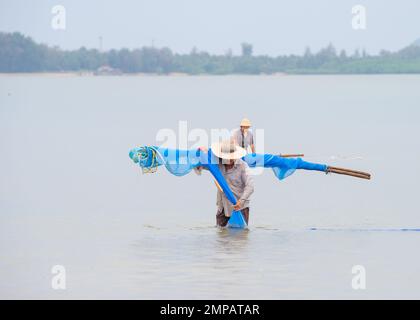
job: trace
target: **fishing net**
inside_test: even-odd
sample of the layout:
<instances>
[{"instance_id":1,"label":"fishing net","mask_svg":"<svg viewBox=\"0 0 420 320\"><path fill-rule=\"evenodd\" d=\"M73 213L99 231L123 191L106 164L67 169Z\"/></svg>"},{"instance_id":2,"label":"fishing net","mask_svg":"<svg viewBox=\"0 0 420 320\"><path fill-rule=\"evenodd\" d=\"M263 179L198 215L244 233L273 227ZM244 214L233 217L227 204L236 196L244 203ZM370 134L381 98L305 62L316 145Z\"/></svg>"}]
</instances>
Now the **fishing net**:
<instances>
[{"instance_id":1,"label":"fishing net","mask_svg":"<svg viewBox=\"0 0 420 320\"><path fill-rule=\"evenodd\" d=\"M162 148L153 146L143 146L143 147L132 149L129 153L130 158L141 167L143 173L153 173L157 171L158 167L164 165L169 172L176 176L183 176L187 174L195 168L201 166L209 170L215 179L225 195L230 202L235 205L237 201L234 195L219 168L219 160L211 151L211 149L207 152L199 150L183 150ZM280 180L284 179L294 173L297 169L314 170L326 172L328 166L320 164L312 163L304 161L300 158L285 158L270 154L249 154L242 158L250 168L261 167L272 169L276 177ZM228 226L234 228L245 228L247 225L241 212L234 210L228 222Z\"/></svg>"},{"instance_id":2,"label":"fishing net","mask_svg":"<svg viewBox=\"0 0 420 320\"><path fill-rule=\"evenodd\" d=\"M231 216L228 222L228 226L232 228L238 228L242 229L246 227L247 225L247 224L241 212L239 211L233 211Z\"/></svg>"},{"instance_id":3,"label":"fishing net","mask_svg":"<svg viewBox=\"0 0 420 320\"><path fill-rule=\"evenodd\" d=\"M134 163L138 163L143 173L152 173L156 172L159 165L157 158L157 152L155 148L151 147L141 147L143 148L132 149L129 154L130 158L132 159Z\"/></svg>"},{"instance_id":4,"label":"fishing net","mask_svg":"<svg viewBox=\"0 0 420 320\"><path fill-rule=\"evenodd\" d=\"M243 159L248 165L249 167L253 168L258 167L271 168L278 179L282 180L293 174L297 169L309 170L313 170L317 171L326 172L327 168L327 165L308 162L305 161L300 158L284 158L280 156L269 154L254 154L247 154Z\"/></svg>"},{"instance_id":5,"label":"fishing net","mask_svg":"<svg viewBox=\"0 0 420 320\"><path fill-rule=\"evenodd\" d=\"M183 176L189 173L194 168L200 165L201 151L197 150L183 150L162 148L153 146L146 146L137 148L131 150L129 154L134 163L138 163L141 168L143 173L152 173L156 172L159 166L164 165L170 173L176 176Z\"/></svg>"},{"instance_id":6,"label":"fishing net","mask_svg":"<svg viewBox=\"0 0 420 320\"><path fill-rule=\"evenodd\" d=\"M211 151L204 152L197 149L193 150L189 150L169 149L165 148L144 146L139 148L132 149L129 154L131 159L140 165L144 173L156 172L158 166L164 165L169 172L177 176L182 176L188 174L194 168L200 166L206 167L214 174L218 174L218 160ZM285 158L271 154L257 154L249 154L242 158L250 168L263 167L272 169L274 174L279 180L283 180L293 174L297 169L327 172L327 165L308 162L298 158Z\"/></svg>"},{"instance_id":7,"label":"fishing net","mask_svg":"<svg viewBox=\"0 0 420 320\"><path fill-rule=\"evenodd\" d=\"M152 146L143 146L143 147L132 149L129 153L130 158L141 167L143 173L153 173L157 171L158 167L164 165L169 172L176 176L183 176L187 174L195 168L201 166L209 170L215 179L225 195L230 202L235 205L237 201L234 195L219 168L219 160L211 151L211 149L207 152L196 149L194 150L184 150L163 148ZM271 168L278 179L282 180L293 174L298 169L327 172L327 165L306 162L299 158L283 158L280 156L269 154L249 154L242 158L250 168L262 167L267 168ZM235 227L242 228L247 225L240 211L234 211L228 223L230 227Z\"/></svg>"}]
</instances>

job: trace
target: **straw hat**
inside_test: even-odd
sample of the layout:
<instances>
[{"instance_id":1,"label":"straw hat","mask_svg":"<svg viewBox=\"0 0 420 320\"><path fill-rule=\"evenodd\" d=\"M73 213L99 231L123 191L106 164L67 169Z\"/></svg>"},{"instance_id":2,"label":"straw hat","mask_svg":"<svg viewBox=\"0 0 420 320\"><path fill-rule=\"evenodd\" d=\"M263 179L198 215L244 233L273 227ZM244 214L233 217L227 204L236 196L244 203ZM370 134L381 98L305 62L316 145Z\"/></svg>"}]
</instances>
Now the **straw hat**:
<instances>
[{"instance_id":1,"label":"straw hat","mask_svg":"<svg viewBox=\"0 0 420 320\"><path fill-rule=\"evenodd\" d=\"M240 126L243 127L251 127L251 123L249 119L245 118L241 121Z\"/></svg>"},{"instance_id":2,"label":"straw hat","mask_svg":"<svg viewBox=\"0 0 420 320\"><path fill-rule=\"evenodd\" d=\"M239 159L243 157L247 154L246 150L237 145L232 141L225 141L218 143L219 142L214 143L211 145L211 149L214 155L219 158L224 159L230 160L232 159L234 160Z\"/></svg>"}]
</instances>

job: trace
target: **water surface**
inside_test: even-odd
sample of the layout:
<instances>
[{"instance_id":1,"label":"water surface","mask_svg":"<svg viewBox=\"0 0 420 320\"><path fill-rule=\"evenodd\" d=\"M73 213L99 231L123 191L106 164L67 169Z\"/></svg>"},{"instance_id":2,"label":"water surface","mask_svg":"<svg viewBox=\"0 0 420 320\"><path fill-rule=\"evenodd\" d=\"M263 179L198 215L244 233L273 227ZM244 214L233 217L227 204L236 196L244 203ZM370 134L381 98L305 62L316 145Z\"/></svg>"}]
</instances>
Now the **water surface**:
<instances>
[{"instance_id":1,"label":"water surface","mask_svg":"<svg viewBox=\"0 0 420 320\"><path fill-rule=\"evenodd\" d=\"M420 218L418 201L420 114L420 76L310 76L136 77L69 77L32 75L28 76L0 76L0 266L0 298L128 298L132 299L181 298L239 299L318 298L420 298L420 260L417 254L420 238L419 232L356 231L360 229L420 228ZM128 157L129 148L146 144L155 144L157 130L164 128L177 129L179 120L188 121L189 129L234 128L243 116L251 118L256 128L265 130L264 148L267 152L305 153L307 160L372 172L373 180L369 181L312 172L299 172L280 183L269 170L255 179L255 192L252 198L250 230L242 232L215 229L215 187L209 175L176 178L162 170L155 174L143 175ZM51 289L51 267L58 264L66 267L67 290ZM352 269L353 265L362 265L366 268L367 290L352 290ZM309 231L313 227L335 229L339 231Z\"/></svg>"}]
</instances>

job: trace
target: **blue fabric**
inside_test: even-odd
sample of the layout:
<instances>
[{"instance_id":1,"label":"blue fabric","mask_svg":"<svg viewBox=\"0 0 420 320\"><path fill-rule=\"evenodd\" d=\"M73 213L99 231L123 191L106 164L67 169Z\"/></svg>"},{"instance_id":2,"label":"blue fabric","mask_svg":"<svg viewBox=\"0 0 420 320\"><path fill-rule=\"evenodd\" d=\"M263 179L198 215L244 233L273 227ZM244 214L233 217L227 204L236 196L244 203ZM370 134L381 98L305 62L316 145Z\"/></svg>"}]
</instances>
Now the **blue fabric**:
<instances>
[{"instance_id":1,"label":"blue fabric","mask_svg":"<svg viewBox=\"0 0 420 320\"><path fill-rule=\"evenodd\" d=\"M153 166L159 166L164 165L169 172L177 176L183 176L187 174L197 166L202 166L207 168L214 177L222 189L228 199L232 204L236 204L236 199L233 193L230 189L220 170L218 165L219 161L209 149L209 152L205 152L198 150L182 150L153 147L141 147L130 150L129 155L134 163L138 163L141 168L150 168Z\"/></svg>"},{"instance_id":2,"label":"blue fabric","mask_svg":"<svg viewBox=\"0 0 420 320\"><path fill-rule=\"evenodd\" d=\"M233 211L231 216L228 222L228 227L233 228L238 228L242 229L248 226L241 212L239 211Z\"/></svg>"},{"instance_id":3,"label":"blue fabric","mask_svg":"<svg viewBox=\"0 0 420 320\"><path fill-rule=\"evenodd\" d=\"M219 168L219 161L213 154L210 149L208 153L202 153L201 158L201 164L209 170L216 180L226 196L229 201L234 205L235 205L237 201L234 195L225 179L222 174Z\"/></svg>"},{"instance_id":4,"label":"blue fabric","mask_svg":"<svg viewBox=\"0 0 420 320\"><path fill-rule=\"evenodd\" d=\"M142 168L149 168L153 166L157 166L164 165L168 171L177 176L182 176L188 174L194 167L201 166L205 166L211 171L213 175L220 173L218 169L218 159L213 154L210 148L209 152L204 152L197 150L183 150L162 148L161 147L143 147L132 149L129 154L130 158ZM278 179L282 180L294 173L297 169L308 170L312 170L324 172L327 170L327 165L307 162L299 158L284 158L280 156L269 154L249 154L242 158L250 168L260 167L271 168ZM223 181L220 176L216 181L222 180L221 188L225 190Z\"/></svg>"},{"instance_id":5,"label":"blue fabric","mask_svg":"<svg viewBox=\"0 0 420 320\"><path fill-rule=\"evenodd\" d=\"M158 166L164 165L169 172L177 176L183 176L187 174L196 167L202 166L208 169L216 180L229 201L234 205L237 201L228 184L219 169L219 160L211 151L205 152L198 150L183 150L162 148L153 146L146 146L130 150L129 157L143 169L157 169ZM260 167L271 168L278 179L282 180L294 173L296 169L313 170L325 172L327 168L327 165L306 162L299 158L285 158L270 154L249 154L242 158L251 168ZM234 228L243 228L247 225L241 212L234 211L227 225Z\"/></svg>"},{"instance_id":6,"label":"blue fabric","mask_svg":"<svg viewBox=\"0 0 420 320\"><path fill-rule=\"evenodd\" d=\"M155 147L159 155L159 164L164 164L167 170L174 175L179 176L183 176L187 174L195 167L199 166L202 152L197 150L183 150L173 149L159 148Z\"/></svg>"},{"instance_id":7,"label":"blue fabric","mask_svg":"<svg viewBox=\"0 0 420 320\"><path fill-rule=\"evenodd\" d=\"M282 180L293 174L297 169L310 170L314 170L324 172L327 170L327 165L321 164L312 163L304 161L300 158L283 158L280 156L269 154L254 154L247 154L243 159L248 165L249 167L253 168L257 167L272 168L275 175L279 180Z\"/></svg>"}]
</instances>

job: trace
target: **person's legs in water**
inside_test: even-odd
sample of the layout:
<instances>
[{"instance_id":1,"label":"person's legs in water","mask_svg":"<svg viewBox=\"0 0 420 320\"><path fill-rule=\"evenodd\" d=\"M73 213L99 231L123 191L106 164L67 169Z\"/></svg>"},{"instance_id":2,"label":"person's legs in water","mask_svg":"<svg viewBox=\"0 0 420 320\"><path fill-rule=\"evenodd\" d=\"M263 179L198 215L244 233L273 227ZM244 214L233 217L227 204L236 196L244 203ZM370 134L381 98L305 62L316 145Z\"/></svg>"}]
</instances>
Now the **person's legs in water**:
<instances>
[{"instance_id":1,"label":"person's legs in water","mask_svg":"<svg viewBox=\"0 0 420 320\"><path fill-rule=\"evenodd\" d=\"M226 226L228 222L230 217L225 216L224 211L225 210L220 210L222 211L218 211L216 215L216 222L217 226L224 227Z\"/></svg>"}]
</instances>

